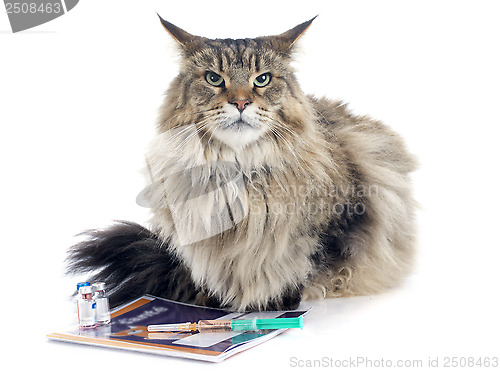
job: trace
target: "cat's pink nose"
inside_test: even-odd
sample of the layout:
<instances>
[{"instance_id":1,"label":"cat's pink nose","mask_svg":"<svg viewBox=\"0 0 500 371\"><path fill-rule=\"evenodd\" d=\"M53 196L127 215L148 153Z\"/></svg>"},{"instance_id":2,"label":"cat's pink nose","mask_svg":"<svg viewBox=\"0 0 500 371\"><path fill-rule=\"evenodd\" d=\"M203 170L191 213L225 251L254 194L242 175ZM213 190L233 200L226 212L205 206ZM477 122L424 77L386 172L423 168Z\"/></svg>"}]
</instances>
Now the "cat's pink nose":
<instances>
[{"instance_id":1,"label":"cat's pink nose","mask_svg":"<svg viewBox=\"0 0 500 371\"><path fill-rule=\"evenodd\" d=\"M234 100L230 102L231 104L235 105L240 112L241 113L246 107L248 105L252 102L248 100Z\"/></svg>"}]
</instances>

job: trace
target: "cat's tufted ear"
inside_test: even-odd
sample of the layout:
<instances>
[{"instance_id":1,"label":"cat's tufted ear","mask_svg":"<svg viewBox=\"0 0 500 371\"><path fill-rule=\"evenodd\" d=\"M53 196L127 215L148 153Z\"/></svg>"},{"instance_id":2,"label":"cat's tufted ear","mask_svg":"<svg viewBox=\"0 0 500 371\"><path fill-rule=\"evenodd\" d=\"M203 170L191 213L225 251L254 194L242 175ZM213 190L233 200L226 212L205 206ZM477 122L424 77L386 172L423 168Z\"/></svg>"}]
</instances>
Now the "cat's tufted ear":
<instances>
[{"instance_id":1,"label":"cat's tufted ear","mask_svg":"<svg viewBox=\"0 0 500 371\"><path fill-rule=\"evenodd\" d=\"M278 40L278 45L275 45L275 47L279 47L280 50L284 52L290 51L292 47L295 43L305 32L316 18L316 16L308 21L304 22L285 32L274 37L277 42Z\"/></svg>"},{"instance_id":2,"label":"cat's tufted ear","mask_svg":"<svg viewBox=\"0 0 500 371\"><path fill-rule=\"evenodd\" d=\"M174 39L184 48L188 48L190 44L201 38L200 37L192 35L189 33L169 22L161 18L161 17L158 13L158 16L163 26Z\"/></svg>"}]
</instances>

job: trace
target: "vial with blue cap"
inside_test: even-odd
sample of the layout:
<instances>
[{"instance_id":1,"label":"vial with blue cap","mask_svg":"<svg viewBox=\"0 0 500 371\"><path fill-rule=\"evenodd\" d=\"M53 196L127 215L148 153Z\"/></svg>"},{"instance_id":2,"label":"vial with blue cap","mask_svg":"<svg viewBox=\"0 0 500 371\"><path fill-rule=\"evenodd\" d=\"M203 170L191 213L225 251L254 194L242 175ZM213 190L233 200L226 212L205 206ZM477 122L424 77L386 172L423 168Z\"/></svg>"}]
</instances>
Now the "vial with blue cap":
<instances>
[{"instance_id":1,"label":"vial with blue cap","mask_svg":"<svg viewBox=\"0 0 500 371\"><path fill-rule=\"evenodd\" d=\"M93 291L91 285L81 285L78 290L78 297L77 301L78 315L79 326L82 328L93 328L97 326L96 317L96 303L93 297Z\"/></svg>"}]
</instances>

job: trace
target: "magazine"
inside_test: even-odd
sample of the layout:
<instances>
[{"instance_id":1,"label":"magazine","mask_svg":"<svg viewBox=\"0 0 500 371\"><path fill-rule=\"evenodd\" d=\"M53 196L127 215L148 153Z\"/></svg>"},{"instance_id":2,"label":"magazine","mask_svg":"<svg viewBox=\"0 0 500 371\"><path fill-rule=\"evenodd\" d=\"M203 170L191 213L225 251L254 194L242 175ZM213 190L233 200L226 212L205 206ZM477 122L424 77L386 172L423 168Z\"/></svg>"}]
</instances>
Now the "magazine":
<instances>
[{"instance_id":1,"label":"magazine","mask_svg":"<svg viewBox=\"0 0 500 371\"><path fill-rule=\"evenodd\" d=\"M239 313L181 303L148 295L146 295L111 311L111 324L89 329L76 328L69 331L51 333L47 335L49 339L61 341L124 349L170 356L196 359L213 362L219 362L237 353L252 347L270 339L287 330L286 329L239 332L231 331L209 333L189 332L148 332L147 325L189 322L197 322L203 319L239 319L262 318L295 318L305 314L309 311L282 311Z\"/></svg>"}]
</instances>

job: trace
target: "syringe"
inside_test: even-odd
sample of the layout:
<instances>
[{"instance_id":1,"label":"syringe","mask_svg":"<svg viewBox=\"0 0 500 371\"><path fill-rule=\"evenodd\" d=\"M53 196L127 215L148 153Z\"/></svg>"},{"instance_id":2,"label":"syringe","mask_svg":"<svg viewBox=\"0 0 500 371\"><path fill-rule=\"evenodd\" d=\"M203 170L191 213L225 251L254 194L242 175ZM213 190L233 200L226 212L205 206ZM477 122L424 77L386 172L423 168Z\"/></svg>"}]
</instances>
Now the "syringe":
<instances>
[{"instance_id":1,"label":"syringe","mask_svg":"<svg viewBox=\"0 0 500 371\"><path fill-rule=\"evenodd\" d=\"M152 325L148 326L148 332L165 332L169 331L186 332L192 331L207 332L232 331L257 331L263 329L274 329L303 328L303 317L300 316L295 318L283 318L261 319L256 318L252 319L230 320L201 320L196 323L186 322L187 323L168 324Z\"/></svg>"}]
</instances>

